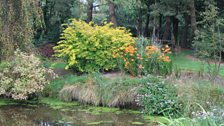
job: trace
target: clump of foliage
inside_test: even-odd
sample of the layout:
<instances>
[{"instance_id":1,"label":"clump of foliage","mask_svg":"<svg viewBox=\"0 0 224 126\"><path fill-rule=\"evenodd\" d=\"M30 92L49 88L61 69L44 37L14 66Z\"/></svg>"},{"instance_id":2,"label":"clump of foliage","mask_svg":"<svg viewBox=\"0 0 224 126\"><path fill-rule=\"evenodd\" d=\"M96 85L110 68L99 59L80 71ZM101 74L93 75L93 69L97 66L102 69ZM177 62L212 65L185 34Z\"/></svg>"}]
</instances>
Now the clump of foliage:
<instances>
[{"instance_id":1,"label":"clump of foliage","mask_svg":"<svg viewBox=\"0 0 224 126\"><path fill-rule=\"evenodd\" d=\"M123 28L114 28L111 23L106 23L102 26L91 23L88 24L83 21L79 21L74 19L68 24L64 26L66 27L61 35L61 40L58 44L58 46L54 47L58 57L65 57L68 63L66 68L70 68L72 67L82 72L93 72L103 70L109 70L117 67L116 59L113 58L113 54L117 53L124 49L129 45L134 43L134 39L128 31Z\"/></svg>"},{"instance_id":2,"label":"clump of foliage","mask_svg":"<svg viewBox=\"0 0 224 126\"><path fill-rule=\"evenodd\" d=\"M196 80L191 81L187 80L190 82L182 84L177 84L177 86L176 86L178 91L179 101L182 103L183 107L183 114L187 116L191 116L192 112L195 112L200 110L200 108L197 108L199 107L195 105L196 103L201 105L204 109L209 110L213 107L216 106L218 106L223 107L224 101L224 89L222 86L214 85L207 81L194 81Z\"/></svg>"},{"instance_id":3,"label":"clump of foliage","mask_svg":"<svg viewBox=\"0 0 224 126\"><path fill-rule=\"evenodd\" d=\"M61 99L67 101L77 100L78 101L85 104L90 104L107 106L114 107L121 107L135 105L135 100L137 96L137 92L139 85L145 82L146 80L145 78L141 78L119 77L113 80L108 79L101 75L95 74L93 75L88 76L88 78L85 78L85 81L81 83L77 80L76 82L72 84L68 84L63 87L59 93L60 100Z\"/></svg>"},{"instance_id":4,"label":"clump of foliage","mask_svg":"<svg viewBox=\"0 0 224 126\"><path fill-rule=\"evenodd\" d=\"M220 117L223 118L223 115L222 114L217 116L217 114L211 115L211 113L210 112L206 112L199 104L200 109L201 107L201 111L200 113L196 113L198 114L197 117L191 118L187 117L183 117L175 119L170 118L172 119L166 118L164 117L163 119L166 121L162 122L159 121L159 124L162 126L222 126L224 125L223 120L217 120L217 118L221 118L218 116L222 116Z\"/></svg>"},{"instance_id":5,"label":"clump of foliage","mask_svg":"<svg viewBox=\"0 0 224 126\"><path fill-rule=\"evenodd\" d=\"M171 49L167 46L166 46L160 50L157 46L153 45L137 45L135 46L131 45L127 47L126 47L124 51L121 53L114 56L121 60L123 62L124 68L127 72L134 76L139 75L155 74L160 75L166 75L171 73L172 71L172 63L170 57L169 59L169 54L171 54Z\"/></svg>"},{"instance_id":6,"label":"clump of foliage","mask_svg":"<svg viewBox=\"0 0 224 126\"><path fill-rule=\"evenodd\" d=\"M215 125L216 124L222 124L224 119L224 109L219 107L213 107L212 109L206 112L206 111L202 109L203 110L197 111L192 113L193 118L196 120L199 120L197 121L203 122L203 121L208 123L209 125L209 121L213 121Z\"/></svg>"},{"instance_id":7,"label":"clump of foliage","mask_svg":"<svg viewBox=\"0 0 224 126\"><path fill-rule=\"evenodd\" d=\"M0 70L0 95L6 96L18 100L26 100L31 96L38 92L42 91L45 85L49 83L49 80L47 79L50 75L54 75L52 70L42 67L39 58L38 58L33 54L30 55L19 50L18 50L14 52L14 56L12 61L9 64L8 62L3 65L1 65L2 67Z\"/></svg>"},{"instance_id":8,"label":"clump of foliage","mask_svg":"<svg viewBox=\"0 0 224 126\"><path fill-rule=\"evenodd\" d=\"M66 85L69 86L67 85L80 84L84 84L86 82L87 78L88 77L84 75L80 76L77 76L72 74L70 75L60 76L57 78L51 81L50 84L46 85L42 93L43 96L45 97L58 98L58 95L61 89Z\"/></svg>"},{"instance_id":9,"label":"clump of foliage","mask_svg":"<svg viewBox=\"0 0 224 126\"><path fill-rule=\"evenodd\" d=\"M175 87L166 83L160 79L156 77L152 77L150 81L146 83L140 88L139 93L138 100L137 100L140 105L143 106L143 112L146 114L152 114L170 116L176 116L180 111L181 104L178 102L176 89Z\"/></svg>"},{"instance_id":10,"label":"clump of foliage","mask_svg":"<svg viewBox=\"0 0 224 126\"><path fill-rule=\"evenodd\" d=\"M194 48L195 46L197 56L198 56L207 62L209 67L208 66L209 73L211 78L209 78L214 80L217 75L219 74L222 58L224 46L223 41L223 33L221 33L221 31L224 27L224 21L223 19L219 17L218 6L217 8L214 1L205 1L205 3L206 7L204 12L202 14L201 12L202 20L199 22L197 22L201 25L203 25L203 28L199 29L196 33L197 33L194 42Z\"/></svg>"},{"instance_id":11,"label":"clump of foliage","mask_svg":"<svg viewBox=\"0 0 224 126\"><path fill-rule=\"evenodd\" d=\"M111 80L103 76L98 74L93 74L95 75L83 76L77 76L70 80L69 82L66 78L66 80L62 80L57 88L57 92L53 93L56 95L50 95L50 97L55 96L59 96L59 98L65 101L74 101L72 100L78 101L85 104L90 104L107 106L114 107L136 107L138 106L136 102L137 97L138 93L138 90L140 87L148 82L151 82L151 77L147 77L135 78L128 76L119 76ZM53 83L48 86L52 85L51 86L51 89L47 89L45 92L51 92L54 86L56 90L56 82L54 85Z\"/></svg>"},{"instance_id":12,"label":"clump of foliage","mask_svg":"<svg viewBox=\"0 0 224 126\"><path fill-rule=\"evenodd\" d=\"M59 93L61 99L68 101L77 100L82 103L88 104L99 105L100 103L100 97L98 96L98 92L97 90L98 86L96 80L91 76L89 76L85 83L86 84L79 84L67 86L63 87L63 88Z\"/></svg>"}]
</instances>

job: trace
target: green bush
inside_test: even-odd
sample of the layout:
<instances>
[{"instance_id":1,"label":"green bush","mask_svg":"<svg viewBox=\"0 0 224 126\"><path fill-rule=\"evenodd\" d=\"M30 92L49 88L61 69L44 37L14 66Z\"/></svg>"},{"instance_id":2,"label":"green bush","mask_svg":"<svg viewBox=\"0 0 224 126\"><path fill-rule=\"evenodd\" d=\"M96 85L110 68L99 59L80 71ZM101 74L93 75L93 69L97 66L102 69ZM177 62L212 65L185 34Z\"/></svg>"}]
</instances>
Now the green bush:
<instances>
[{"instance_id":1,"label":"green bush","mask_svg":"<svg viewBox=\"0 0 224 126\"><path fill-rule=\"evenodd\" d=\"M83 21L78 21L73 19L66 27L61 35L61 40L56 47L54 47L55 51L57 52L56 56L61 57L65 57L68 63L66 68L70 68L72 67L82 72L94 72L102 70L109 70L117 67L117 63L115 58L113 56L114 54L119 52L129 45L134 43L134 39L128 31L123 28L114 28L111 23L105 24L102 27L92 23L88 24Z\"/></svg>"},{"instance_id":2,"label":"green bush","mask_svg":"<svg viewBox=\"0 0 224 126\"><path fill-rule=\"evenodd\" d=\"M174 86L167 84L163 81L160 79L156 77L151 77L150 81L149 81L142 86L139 91L138 102L144 108L143 111L146 114L160 115L171 116L175 116L179 114L181 104L178 103L177 96L176 88Z\"/></svg>"},{"instance_id":3,"label":"green bush","mask_svg":"<svg viewBox=\"0 0 224 126\"><path fill-rule=\"evenodd\" d=\"M6 96L18 100L25 100L29 98L30 96L35 94L38 92L42 91L45 85L49 83L48 79L49 75L55 75L52 70L42 67L40 61L36 56L32 54L31 55L22 52L18 50L16 51L15 51L13 59L10 63L8 62L3 63L3 65L0 65L1 66L0 73L0 95Z\"/></svg>"}]
</instances>

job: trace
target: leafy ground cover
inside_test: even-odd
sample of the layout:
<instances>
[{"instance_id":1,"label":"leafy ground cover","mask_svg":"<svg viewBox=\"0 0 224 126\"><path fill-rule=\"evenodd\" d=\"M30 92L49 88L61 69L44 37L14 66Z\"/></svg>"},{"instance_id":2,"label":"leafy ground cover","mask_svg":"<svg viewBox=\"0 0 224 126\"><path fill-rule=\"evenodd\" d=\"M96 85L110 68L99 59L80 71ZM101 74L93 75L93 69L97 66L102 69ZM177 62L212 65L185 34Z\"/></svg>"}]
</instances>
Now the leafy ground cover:
<instances>
[{"instance_id":1,"label":"leafy ground cover","mask_svg":"<svg viewBox=\"0 0 224 126\"><path fill-rule=\"evenodd\" d=\"M8 105L12 104L16 104L17 103L12 100L8 99L0 99L0 106Z\"/></svg>"},{"instance_id":2,"label":"leafy ground cover","mask_svg":"<svg viewBox=\"0 0 224 126\"><path fill-rule=\"evenodd\" d=\"M44 62L43 60L43 65L48 68L57 69L64 69L66 67L66 63L62 61L58 60L59 61L51 60L45 60Z\"/></svg>"},{"instance_id":3,"label":"leafy ground cover","mask_svg":"<svg viewBox=\"0 0 224 126\"><path fill-rule=\"evenodd\" d=\"M57 99L49 98L41 98L39 102L40 104L44 104L49 106L50 107L54 109L63 109L64 108L77 106L80 104L76 102L64 102Z\"/></svg>"}]
</instances>

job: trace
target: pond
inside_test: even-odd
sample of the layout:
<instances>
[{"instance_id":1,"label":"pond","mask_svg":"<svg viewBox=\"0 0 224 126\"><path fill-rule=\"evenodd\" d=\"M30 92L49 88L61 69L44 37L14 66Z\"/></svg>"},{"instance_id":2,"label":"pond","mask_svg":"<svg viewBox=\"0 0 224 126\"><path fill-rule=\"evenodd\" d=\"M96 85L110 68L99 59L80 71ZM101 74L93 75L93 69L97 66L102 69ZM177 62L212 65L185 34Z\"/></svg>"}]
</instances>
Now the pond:
<instances>
[{"instance_id":1,"label":"pond","mask_svg":"<svg viewBox=\"0 0 224 126\"><path fill-rule=\"evenodd\" d=\"M144 126L148 125L146 119L145 121L142 115L143 114L136 112L138 111L126 110L120 110L115 108L111 109L102 107L86 107L78 106L70 108L53 109L45 105L8 105L6 106L0 106L0 126L85 126L90 125L105 126L129 126L140 125Z\"/></svg>"}]
</instances>

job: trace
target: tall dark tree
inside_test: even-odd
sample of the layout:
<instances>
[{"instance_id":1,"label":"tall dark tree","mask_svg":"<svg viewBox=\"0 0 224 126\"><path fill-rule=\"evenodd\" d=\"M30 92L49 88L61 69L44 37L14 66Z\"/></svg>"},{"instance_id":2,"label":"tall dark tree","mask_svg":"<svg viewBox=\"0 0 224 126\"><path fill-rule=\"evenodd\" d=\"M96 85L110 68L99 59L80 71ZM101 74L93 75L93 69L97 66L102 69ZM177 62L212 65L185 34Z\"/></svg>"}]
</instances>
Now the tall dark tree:
<instances>
[{"instance_id":1,"label":"tall dark tree","mask_svg":"<svg viewBox=\"0 0 224 126\"><path fill-rule=\"evenodd\" d=\"M181 47L190 47L191 45L192 44L188 42L191 42L189 40L189 36L188 31L189 33L189 27L191 23L190 21L190 17L187 13L185 14L184 15L184 23L182 35L181 39L182 37L181 42Z\"/></svg>"},{"instance_id":2,"label":"tall dark tree","mask_svg":"<svg viewBox=\"0 0 224 126\"><path fill-rule=\"evenodd\" d=\"M191 20L191 25L193 33L194 36L195 34L195 32L197 29L196 14L195 4L195 0L191 0L190 4L190 8Z\"/></svg>"},{"instance_id":3,"label":"tall dark tree","mask_svg":"<svg viewBox=\"0 0 224 126\"><path fill-rule=\"evenodd\" d=\"M171 38L171 17L170 16L166 16L166 20L165 31L162 38L164 40L170 40Z\"/></svg>"},{"instance_id":4,"label":"tall dark tree","mask_svg":"<svg viewBox=\"0 0 224 126\"><path fill-rule=\"evenodd\" d=\"M117 27L118 25L116 16L115 11L115 5L113 0L108 0L109 12L110 21L112 22L114 27Z\"/></svg>"},{"instance_id":5,"label":"tall dark tree","mask_svg":"<svg viewBox=\"0 0 224 126\"><path fill-rule=\"evenodd\" d=\"M43 39L39 41L46 41L55 42L59 39L61 31L61 25L66 22L70 18L80 18L84 12L84 9L81 7L82 3L78 0L41 0L42 4L42 8L44 17L44 21L46 25L44 35L42 35Z\"/></svg>"},{"instance_id":6,"label":"tall dark tree","mask_svg":"<svg viewBox=\"0 0 224 126\"><path fill-rule=\"evenodd\" d=\"M138 36L142 36L143 34L143 11L140 7L138 18L137 16L137 24L138 22L137 29L137 34Z\"/></svg>"},{"instance_id":7,"label":"tall dark tree","mask_svg":"<svg viewBox=\"0 0 224 126\"><path fill-rule=\"evenodd\" d=\"M87 21L88 23L92 21L93 17L93 6L94 0L88 0L87 3L88 1L87 6Z\"/></svg>"},{"instance_id":8,"label":"tall dark tree","mask_svg":"<svg viewBox=\"0 0 224 126\"><path fill-rule=\"evenodd\" d=\"M179 45L178 40L179 42L178 38L179 30L179 21L174 15L173 17L173 32L175 45Z\"/></svg>"}]
</instances>

